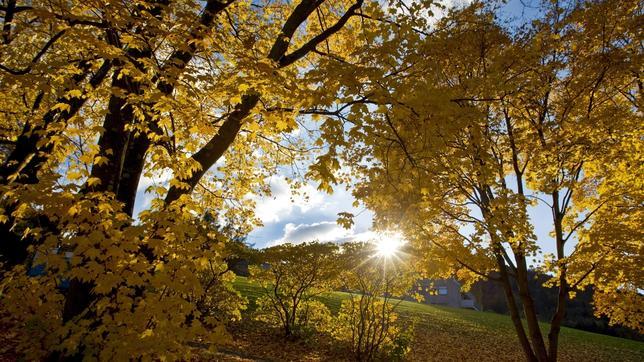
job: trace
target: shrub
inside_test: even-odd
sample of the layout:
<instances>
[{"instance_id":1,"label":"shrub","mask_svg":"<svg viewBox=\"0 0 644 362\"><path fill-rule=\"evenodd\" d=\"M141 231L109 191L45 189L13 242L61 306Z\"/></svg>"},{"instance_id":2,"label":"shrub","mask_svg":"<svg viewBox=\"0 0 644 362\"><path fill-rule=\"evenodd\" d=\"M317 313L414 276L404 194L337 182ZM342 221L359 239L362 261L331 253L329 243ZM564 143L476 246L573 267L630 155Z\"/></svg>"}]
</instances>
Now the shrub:
<instances>
[{"instance_id":1,"label":"shrub","mask_svg":"<svg viewBox=\"0 0 644 362\"><path fill-rule=\"evenodd\" d=\"M376 359L397 360L402 360L409 350L411 341L412 329L403 327L398 318L398 314L394 310L396 305L384 299L375 296L359 295L343 302L335 324L334 334L336 338L349 342L356 361L372 361Z\"/></svg>"},{"instance_id":2,"label":"shrub","mask_svg":"<svg viewBox=\"0 0 644 362\"><path fill-rule=\"evenodd\" d=\"M329 314L327 309L319 303L312 300L313 297L331 289L337 282L337 276L341 270L339 261L338 248L335 244L306 243L297 245L285 244L265 249L262 253L262 267L253 268L254 277L262 284L264 293L257 301L258 307L257 318L281 327L285 337L294 338L300 337L310 327L320 323Z\"/></svg>"},{"instance_id":3,"label":"shrub","mask_svg":"<svg viewBox=\"0 0 644 362\"><path fill-rule=\"evenodd\" d=\"M262 296L257 301L256 319L284 329L285 335L290 338L295 338L308 339L316 333L322 333L330 331L333 320L332 316L329 310L323 303L313 300L302 301L295 309L295 313L291 312L294 310L292 303L286 302L283 307L276 304L274 300L267 296ZM288 328L288 333L285 329ZM289 320L285 319L292 318Z\"/></svg>"},{"instance_id":4,"label":"shrub","mask_svg":"<svg viewBox=\"0 0 644 362\"><path fill-rule=\"evenodd\" d=\"M404 295L409 289L414 279L414 275L409 266L404 260L394 263L389 258L380 256L375 252L372 244L364 243L353 243L343 245L342 259L345 266L341 278L343 289L351 293L352 297L342 303L340 311L336 319L335 337L350 343L355 359L359 361L371 361L376 359L397 360L403 359L410 347L412 332L412 328L410 323L403 327L399 320L395 309L399 302L393 302L392 297L398 295Z\"/></svg>"}]
</instances>

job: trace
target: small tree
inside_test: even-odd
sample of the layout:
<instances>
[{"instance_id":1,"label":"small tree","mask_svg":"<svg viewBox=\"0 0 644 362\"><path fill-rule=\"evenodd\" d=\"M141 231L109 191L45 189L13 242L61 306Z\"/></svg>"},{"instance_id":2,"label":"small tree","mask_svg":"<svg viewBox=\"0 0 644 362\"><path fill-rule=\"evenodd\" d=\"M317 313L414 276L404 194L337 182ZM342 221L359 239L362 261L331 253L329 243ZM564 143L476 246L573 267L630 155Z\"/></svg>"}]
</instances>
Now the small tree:
<instances>
[{"instance_id":1,"label":"small tree","mask_svg":"<svg viewBox=\"0 0 644 362\"><path fill-rule=\"evenodd\" d=\"M201 293L196 297L191 297L201 315L207 317L211 317L223 323L241 319L241 311L246 309L247 300L232 286L236 276L233 270L234 263L245 258L250 259L253 253L245 242L245 235L229 225L221 226L215 222L216 218L212 213L207 212L204 217L204 231L207 241L203 246L204 250L214 250L218 258L204 260L204 268L197 274L201 287Z\"/></svg>"},{"instance_id":2,"label":"small tree","mask_svg":"<svg viewBox=\"0 0 644 362\"><path fill-rule=\"evenodd\" d=\"M389 360L402 358L408 350L411 328L403 328L399 322L398 315L395 310L401 299L391 299L395 296L402 296L409 290L413 282L413 274L404 262L395 260L396 256L379 256L370 243L352 243L343 245L343 260L346 266L341 277L343 288L352 294L350 299L344 301L337 317L336 336L350 342L356 361L371 361L380 357L385 357Z\"/></svg>"},{"instance_id":3,"label":"small tree","mask_svg":"<svg viewBox=\"0 0 644 362\"><path fill-rule=\"evenodd\" d=\"M296 337L301 336L303 331L311 327L321 327L329 316L328 309L321 303L311 299L315 296L329 290L336 282L340 269L338 259L338 247L330 243L317 243L313 242L295 245L289 244L280 245L265 249L262 253L263 264L258 268L253 268L253 274L262 285L264 292L263 296L258 299L258 319L278 325L282 328L285 337Z\"/></svg>"}]
</instances>

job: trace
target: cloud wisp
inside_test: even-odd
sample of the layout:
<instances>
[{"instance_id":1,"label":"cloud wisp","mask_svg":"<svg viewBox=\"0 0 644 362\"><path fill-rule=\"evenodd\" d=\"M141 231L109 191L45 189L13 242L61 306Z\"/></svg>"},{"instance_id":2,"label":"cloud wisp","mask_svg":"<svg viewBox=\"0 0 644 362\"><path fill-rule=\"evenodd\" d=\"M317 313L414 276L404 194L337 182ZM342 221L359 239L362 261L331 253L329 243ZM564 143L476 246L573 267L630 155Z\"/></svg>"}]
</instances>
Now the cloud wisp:
<instances>
[{"instance_id":1,"label":"cloud wisp","mask_svg":"<svg viewBox=\"0 0 644 362\"><path fill-rule=\"evenodd\" d=\"M324 221L307 224L299 224L287 223L283 229L283 235L278 239L274 240L267 245L272 246L287 243L296 244L313 241L338 243L339 244L347 242L368 241L378 237L377 233L372 231L366 231L358 232L354 229L346 229L337 224L335 221Z\"/></svg>"}]
</instances>

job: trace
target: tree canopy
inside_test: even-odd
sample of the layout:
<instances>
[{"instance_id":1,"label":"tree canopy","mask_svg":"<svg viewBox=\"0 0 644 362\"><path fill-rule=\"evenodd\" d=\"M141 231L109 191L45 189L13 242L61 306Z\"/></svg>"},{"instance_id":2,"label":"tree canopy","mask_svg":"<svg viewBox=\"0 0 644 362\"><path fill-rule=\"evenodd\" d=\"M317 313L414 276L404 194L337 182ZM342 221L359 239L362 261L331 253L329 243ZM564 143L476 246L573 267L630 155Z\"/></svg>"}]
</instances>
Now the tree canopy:
<instances>
[{"instance_id":1,"label":"tree canopy","mask_svg":"<svg viewBox=\"0 0 644 362\"><path fill-rule=\"evenodd\" d=\"M528 360L553 361L557 359L559 329L569 300L577 290L593 285L596 312L618 323L644 332L642 255L644 186L641 97L642 85L641 2L630 0L544 2L536 19L519 27L506 24L495 2L478 2L448 10L440 21L433 14L442 4L434 1L318 0L223 0L33 1L5 0L0 5L0 276L0 299L3 322L15 328L20 352L28 359L65 359L188 358L191 342L216 347L225 337L226 320L237 317L244 303L229 289L228 258L236 253L239 238L261 223L254 217L255 196L270 194L269 178L287 167L305 163L308 169L294 182L317 182L321 191L332 192L335 184L349 183L357 200L375 212L375 228L401 230L415 254L414 271L432 277L456 276L468 285L484 277L502 284L519 341ZM288 259L297 272L332 283L322 269L298 268L296 263L334 256L334 245L267 249L265 275L284 266L277 261ZM559 290L548 336L542 335L527 280L533 267L552 276L548 283ZM538 240L531 211L539 205L550 209L551 240ZM350 227L352 214L342 213L338 222ZM545 243L552 243L553 254L542 253Z\"/></svg>"},{"instance_id":2,"label":"tree canopy","mask_svg":"<svg viewBox=\"0 0 644 362\"><path fill-rule=\"evenodd\" d=\"M528 360L556 360L559 329L570 294L591 284L596 288L595 300L596 312L610 317L612 321L642 330L642 273L638 266L642 261L641 207L642 203L641 166L641 56L637 20L640 9L638 3L604 1L596 3L547 5L542 17L521 29L507 29L492 9L479 2L452 12L434 27L431 35L399 38L393 29L390 42L400 45L393 61L381 61L380 52L391 54L389 47L374 47L370 65L352 69L366 79L354 97L377 106L355 105L343 121L349 130L341 138L328 138L354 166L352 177L358 179L354 194L376 212L378 223L403 228L407 237L426 254L428 274L436 276L456 275L468 283L483 278L494 278L505 286L508 306ZM539 267L553 276L549 282L560 290L548 337L542 336L528 284L528 269L541 258L545 262ZM551 210L552 240L537 240L529 211L540 203ZM542 245L552 241L554 254L542 255ZM510 279L518 281L519 295L512 294ZM521 324L521 314L527 319L527 332ZM522 312L517 309L517 300L521 300Z\"/></svg>"},{"instance_id":3,"label":"tree canopy","mask_svg":"<svg viewBox=\"0 0 644 362\"><path fill-rule=\"evenodd\" d=\"M320 77L328 72L322 58L349 57L363 42L352 35L364 26L355 16L365 1L304 1L295 3L278 1L143 1L54 1L4 1L0 10L3 21L0 70L1 96L0 123L3 128L2 208L3 297L11 322L24 330L24 348L34 353L30 358L41 358L41 353L78 354L109 359L135 355L184 357L185 343L199 337L214 342L222 336L206 330L223 324L203 318L187 298L205 292L196 275L213 260L221 260L225 241L208 244L197 215L212 211L217 219L243 232L257 223L252 216L252 201L244 195L267 192L266 179L281 164L290 163L302 153L298 142L289 142L289 135L296 127L299 110L333 103L332 90L319 88ZM142 176L159 180L146 189L154 197L134 216L134 204L145 195L138 191ZM46 265L46 274L33 278L25 273L35 252L43 259L33 262ZM13 303L28 290L33 290L33 303ZM30 330L29 321L38 321L43 327ZM142 341L124 346L127 340Z\"/></svg>"}]
</instances>

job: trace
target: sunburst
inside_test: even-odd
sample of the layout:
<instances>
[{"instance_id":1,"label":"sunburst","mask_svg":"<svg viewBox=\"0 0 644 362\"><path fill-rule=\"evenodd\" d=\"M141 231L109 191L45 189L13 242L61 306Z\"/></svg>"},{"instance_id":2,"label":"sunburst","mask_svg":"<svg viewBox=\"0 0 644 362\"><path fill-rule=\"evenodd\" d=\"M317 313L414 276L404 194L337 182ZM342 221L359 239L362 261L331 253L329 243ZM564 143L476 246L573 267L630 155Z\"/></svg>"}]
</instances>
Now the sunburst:
<instances>
[{"instance_id":1,"label":"sunburst","mask_svg":"<svg viewBox=\"0 0 644 362\"><path fill-rule=\"evenodd\" d=\"M374 248L375 246L375 256L388 259L397 258L402 253L402 249L406 243L406 241L400 233L396 232L382 232L384 233L379 233L378 237L373 240Z\"/></svg>"}]
</instances>

